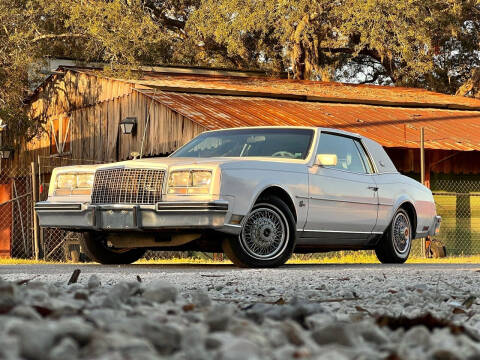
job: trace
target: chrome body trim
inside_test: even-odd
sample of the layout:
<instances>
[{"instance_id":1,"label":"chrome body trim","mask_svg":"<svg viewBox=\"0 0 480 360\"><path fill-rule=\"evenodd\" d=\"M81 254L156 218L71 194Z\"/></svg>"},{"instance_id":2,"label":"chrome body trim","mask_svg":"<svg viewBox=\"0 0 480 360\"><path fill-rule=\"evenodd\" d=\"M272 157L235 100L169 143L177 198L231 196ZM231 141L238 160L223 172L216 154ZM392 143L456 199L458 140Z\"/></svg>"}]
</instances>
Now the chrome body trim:
<instances>
[{"instance_id":1,"label":"chrome body trim","mask_svg":"<svg viewBox=\"0 0 480 360\"><path fill-rule=\"evenodd\" d=\"M78 212L83 210L83 207L81 203L57 203L41 202L37 202L35 205L35 210L38 212L60 211L71 211Z\"/></svg>"},{"instance_id":2,"label":"chrome body trim","mask_svg":"<svg viewBox=\"0 0 480 360\"><path fill-rule=\"evenodd\" d=\"M437 215L438 216L435 216L433 223L428 232L428 235L433 236L435 236L438 232L440 230L442 219L442 217Z\"/></svg>"},{"instance_id":3,"label":"chrome body trim","mask_svg":"<svg viewBox=\"0 0 480 360\"><path fill-rule=\"evenodd\" d=\"M303 230L306 232L310 232L329 233L335 233L354 234L374 234L378 235L379 234L384 234L381 232L370 232L352 231L344 231L326 230L320 230L307 229Z\"/></svg>"},{"instance_id":4,"label":"chrome body trim","mask_svg":"<svg viewBox=\"0 0 480 360\"><path fill-rule=\"evenodd\" d=\"M116 231L141 231L171 229L214 229L228 233L238 234L240 230L239 226L232 225L225 228L229 204L225 201L213 201L209 202L173 202L151 205L113 204L103 205L56 203L47 202L37 203L36 208L39 219L40 226L49 228L56 227L66 229Z\"/></svg>"},{"instance_id":5,"label":"chrome body trim","mask_svg":"<svg viewBox=\"0 0 480 360\"><path fill-rule=\"evenodd\" d=\"M160 202L156 204L156 212L186 212L211 211L226 212L228 209L228 201L215 201L213 202L166 202L164 203Z\"/></svg>"}]
</instances>

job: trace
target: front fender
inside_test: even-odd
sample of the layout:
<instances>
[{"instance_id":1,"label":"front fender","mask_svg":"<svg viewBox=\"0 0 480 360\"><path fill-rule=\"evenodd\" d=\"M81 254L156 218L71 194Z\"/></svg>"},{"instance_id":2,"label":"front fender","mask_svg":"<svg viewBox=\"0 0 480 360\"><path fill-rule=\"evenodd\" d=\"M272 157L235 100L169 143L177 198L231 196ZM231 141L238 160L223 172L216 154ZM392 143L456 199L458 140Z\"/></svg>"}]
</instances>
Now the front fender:
<instances>
[{"instance_id":1,"label":"front fender","mask_svg":"<svg viewBox=\"0 0 480 360\"><path fill-rule=\"evenodd\" d=\"M269 171L256 170L244 171L234 169L230 169L222 173L221 197L228 196L235 196L234 208L232 208L232 214L244 216L249 213L261 194L267 189L271 187L275 187L284 191L291 199L295 207L299 227L302 226L306 219L308 206L299 207L299 203L302 199L307 206L308 199L308 174L296 172L276 172L273 174Z\"/></svg>"},{"instance_id":2,"label":"front fender","mask_svg":"<svg viewBox=\"0 0 480 360\"><path fill-rule=\"evenodd\" d=\"M284 191L290 198L295 207L295 211L298 217L298 214L299 210L298 201L295 201L296 199L295 195L292 192L288 187L282 184L277 183L273 182L268 182L266 181L260 184L259 185L255 190L255 194L252 201L249 209L247 213L250 212L255 203L256 203L263 192L270 188L278 188Z\"/></svg>"}]
</instances>

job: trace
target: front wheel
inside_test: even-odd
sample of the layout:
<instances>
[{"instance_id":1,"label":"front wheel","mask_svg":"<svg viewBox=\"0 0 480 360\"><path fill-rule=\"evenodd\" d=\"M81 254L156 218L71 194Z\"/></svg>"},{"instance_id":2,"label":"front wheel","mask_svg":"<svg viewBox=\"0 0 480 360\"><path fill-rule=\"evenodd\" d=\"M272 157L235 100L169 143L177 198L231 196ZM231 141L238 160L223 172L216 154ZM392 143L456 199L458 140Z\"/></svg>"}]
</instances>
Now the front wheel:
<instances>
[{"instance_id":1,"label":"front wheel","mask_svg":"<svg viewBox=\"0 0 480 360\"><path fill-rule=\"evenodd\" d=\"M294 249L296 237L295 228L295 221L291 211L284 201L276 197L269 198L260 200L242 222L242 229L239 237L229 237L223 241L223 250L230 260L236 265L242 267L277 267L284 264L290 257Z\"/></svg>"},{"instance_id":2,"label":"front wheel","mask_svg":"<svg viewBox=\"0 0 480 360\"><path fill-rule=\"evenodd\" d=\"M383 236L380 242L375 249L376 255L380 262L385 263L404 263L407 259L411 250L412 236L413 233L410 218L407 212L403 209L398 209L394 216L391 224Z\"/></svg>"},{"instance_id":3,"label":"front wheel","mask_svg":"<svg viewBox=\"0 0 480 360\"><path fill-rule=\"evenodd\" d=\"M145 249L138 248L130 249L121 249L109 247L107 241L107 234L100 232L86 232L82 234L80 242L83 249L88 257L94 261L103 264L130 264L141 258L145 254Z\"/></svg>"}]
</instances>

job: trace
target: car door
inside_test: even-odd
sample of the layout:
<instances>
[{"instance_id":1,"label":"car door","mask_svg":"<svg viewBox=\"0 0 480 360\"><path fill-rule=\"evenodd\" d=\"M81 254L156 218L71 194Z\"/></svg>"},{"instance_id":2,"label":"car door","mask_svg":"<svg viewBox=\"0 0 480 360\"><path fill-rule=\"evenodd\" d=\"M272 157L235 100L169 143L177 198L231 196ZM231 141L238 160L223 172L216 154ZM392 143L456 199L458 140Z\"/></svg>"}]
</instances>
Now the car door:
<instances>
[{"instance_id":1,"label":"car door","mask_svg":"<svg viewBox=\"0 0 480 360\"><path fill-rule=\"evenodd\" d=\"M334 133L322 132L318 143L317 154L334 154L337 158L337 164L329 166L313 165L309 171L309 206L307 220L303 237L330 239L337 245L339 239L368 239L376 223L378 207L377 188L372 175L373 171L373 166L359 139Z\"/></svg>"}]
</instances>

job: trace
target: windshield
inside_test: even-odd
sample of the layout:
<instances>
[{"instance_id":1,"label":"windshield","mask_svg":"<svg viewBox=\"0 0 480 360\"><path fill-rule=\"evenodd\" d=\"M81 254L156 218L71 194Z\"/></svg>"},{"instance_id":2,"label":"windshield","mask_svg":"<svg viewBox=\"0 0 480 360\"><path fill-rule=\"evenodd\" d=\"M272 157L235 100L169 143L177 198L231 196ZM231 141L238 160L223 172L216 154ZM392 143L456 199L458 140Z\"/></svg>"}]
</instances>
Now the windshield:
<instances>
[{"instance_id":1,"label":"windshield","mask_svg":"<svg viewBox=\"0 0 480 360\"><path fill-rule=\"evenodd\" d=\"M313 129L296 129L298 128L286 129L250 129L226 130L204 133L200 135L171 155L173 157L199 157L203 158L216 157L272 157L296 159L305 159L308 154L314 133Z\"/></svg>"}]
</instances>

